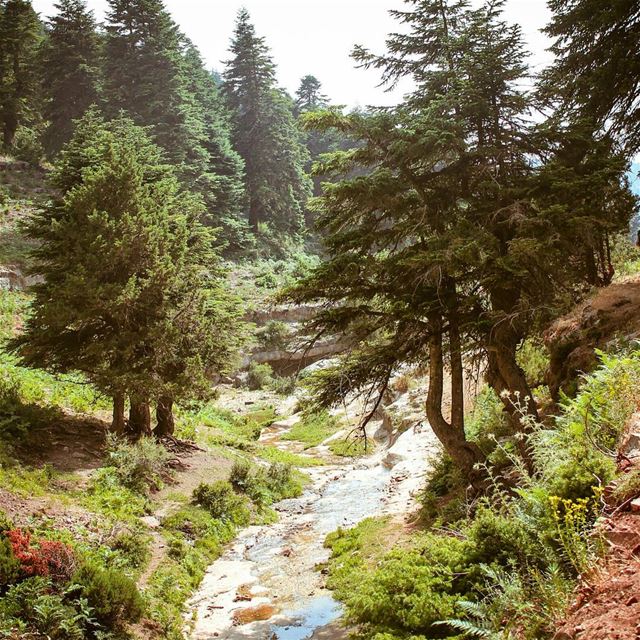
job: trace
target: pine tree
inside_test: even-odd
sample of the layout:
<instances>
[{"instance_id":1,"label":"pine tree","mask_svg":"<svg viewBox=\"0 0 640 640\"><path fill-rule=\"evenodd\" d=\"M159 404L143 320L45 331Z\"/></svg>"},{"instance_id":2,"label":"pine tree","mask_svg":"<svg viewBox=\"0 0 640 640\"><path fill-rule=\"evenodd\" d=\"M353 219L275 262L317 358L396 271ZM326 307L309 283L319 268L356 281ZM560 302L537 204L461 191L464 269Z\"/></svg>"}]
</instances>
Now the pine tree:
<instances>
[{"instance_id":1,"label":"pine tree","mask_svg":"<svg viewBox=\"0 0 640 640\"><path fill-rule=\"evenodd\" d=\"M470 477L483 454L465 437L463 355L484 360L488 382L502 399L515 431L527 431L523 413L535 419L537 410L526 376L517 363L517 351L522 341L588 279L589 261L599 248L588 236L623 228L633 208L624 181L625 164L605 150L592 153L591 176L566 159L569 138L552 129L536 128L528 117L533 99L521 89L526 72L520 30L501 21L501 2L492 2L472 11L466 2L439 0L409 0L409 10L395 14L408 28L388 39L389 54L380 57L358 48L355 55L362 65L379 69L389 84L410 75L417 88L396 108L346 116L334 111L308 116L308 124L337 129L361 142L358 148L334 154L318 168L336 177L316 204L329 258L316 272L289 292L291 302L325 302L311 326L320 334L347 334L358 345L333 368L321 373L316 382L316 400L323 405L334 403L350 392L373 389L381 398L394 371L403 363L429 364L429 385L426 410L430 425L458 466ZM573 175L576 192L591 179L590 194L598 187L605 194L585 208L548 184L561 175ZM451 378L451 413L448 419L443 411L445 363ZM555 167L544 167L554 157Z\"/></svg>"},{"instance_id":2,"label":"pine tree","mask_svg":"<svg viewBox=\"0 0 640 640\"><path fill-rule=\"evenodd\" d=\"M636 0L619 0L608 2L597 0L550 0L549 5L554 15L546 31L555 41L551 49L556 56L556 62L545 75L546 99L559 102L565 114L573 120L589 120L596 126L609 131L627 146L630 155L640 151L640 60L638 54L640 47L640 6Z\"/></svg>"},{"instance_id":3,"label":"pine tree","mask_svg":"<svg viewBox=\"0 0 640 640\"><path fill-rule=\"evenodd\" d=\"M42 37L42 26L29 0L6 0L0 7L0 123L5 148L9 149L13 146L18 126L32 124L38 120L39 112L37 90L38 86L37 65L38 48Z\"/></svg>"},{"instance_id":4,"label":"pine tree","mask_svg":"<svg viewBox=\"0 0 640 640\"><path fill-rule=\"evenodd\" d=\"M48 38L42 56L44 89L47 99L43 115L48 124L44 137L45 148L49 155L55 155L71 137L73 129L73 121L80 118L92 104L97 104L99 100L99 42L93 13L87 9L85 0L60 0L55 6L58 11L57 15L49 19Z\"/></svg>"},{"instance_id":5,"label":"pine tree","mask_svg":"<svg viewBox=\"0 0 640 640\"><path fill-rule=\"evenodd\" d=\"M190 44L185 54L187 84L186 88L193 101L193 115L201 124L201 136L200 145L206 156L204 162L199 171L192 171L187 182L191 189L201 194L204 198L207 210L206 223L220 229L219 237L225 246L225 254L236 255L246 250L250 242L249 228L246 219L246 197L244 187L244 164L241 157L233 148L231 142L231 116L221 95L213 77L205 68L201 57L197 49Z\"/></svg>"},{"instance_id":6,"label":"pine tree","mask_svg":"<svg viewBox=\"0 0 640 640\"><path fill-rule=\"evenodd\" d=\"M104 98L110 114L116 115L121 111L127 112L136 124L150 127L154 141L164 149L170 162L183 171L184 165L207 161L197 142L201 133L198 128L199 123L191 118L189 96L185 95L185 81L181 34L160 0L109 0L110 10L107 14L105 56L105 85Z\"/></svg>"},{"instance_id":7,"label":"pine tree","mask_svg":"<svg viewBox=\"0 0 640 640\"><path fill-rule=\"evenodd\" d=\"M329 104L326 96L322 94L322 84L314 75L306 75L301 80L300 85L296 93L295 107L296 109L296 115L321 109L326 108Z\"/></svg>"},{"instance_id":8,"label":"pine tree","mask_svg":"<svg viewBox=\"0 0 640 640\"><path fill-rule=\"evenodd\" d=\"M170 432L171 416L165 414L175 400L207 391L212 372L224 369L231 357L238 324L234 301L226 293L206 229L196 221L202 212L201 200L182 190L170 167L161 163L161 150L149 141L144 131L123 118L106 125L93 108L81 120L69 145L63 151L52 181L62 194L47 211L34 217L28 228L30 236L39 241L34 270L45 276L45 281L35 287L33 309L23 334L12 343L23 364L56 372L79 371L114 400L114 429L122 431L125 395L130 397L130 429L137 434L150 432L150 401L160 400L161 433Z\"/></svg>"},{"instance_id":9,"label":"pine tree","mask_svg":"<svg viewBox=\"0 0 640 640\"><path fill-rule=\"evenodd\" d=\"M303 224L302 211L310 189L309 181L303 170L307 158L293 114L293 106L290 99L276 87L275 67L263 38L257 36L247 11L240 11L230 50L232 55L224 74L223 90L233 114L233 144L245 162L247 192L249 201L249 223L256 233L265 224L273 231L295 236L301 232Z\"/></svg>"}]
</instances>

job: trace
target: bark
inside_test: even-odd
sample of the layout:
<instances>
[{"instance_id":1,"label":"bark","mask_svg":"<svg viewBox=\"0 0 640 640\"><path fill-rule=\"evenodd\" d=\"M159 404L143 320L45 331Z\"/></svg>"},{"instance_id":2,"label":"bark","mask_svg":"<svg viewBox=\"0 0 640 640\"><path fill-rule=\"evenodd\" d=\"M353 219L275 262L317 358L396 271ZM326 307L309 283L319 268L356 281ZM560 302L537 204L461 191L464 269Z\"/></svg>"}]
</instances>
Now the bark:
<instances>
[{"instance_id":1,"label":"bark","mask_svg":"<svg viewBox=\"0 0 640 640\"><path fill-rule=\"evenodd\" d=\"M429 340L429 386L426 407L427 418L435 434L447 452L466 477L471 478L475 475L473 467L477 462L481 461L483 457L478 447L474 444L467 441L464 428L463 379L459 337L456 330L453 331L453 340L451 344L452 362L452 419L450 424L444 417L442 411L444 379L443 336L441 328L441 320L431 322L435 329Z\"/></svg>"},{"instance_id":2,"label":"bark","mask_svg":"<svg viewBox=\"0 0 640 640\"><path fill-rule=\"evenodd\" d=\"M129 430L136 439L145 436L149 436L152 434L151 425L151 415L149 403L146 399L134 396L130 398Z\"/></svg>"},{"instance_id":3,"label":"bark","mask_svg":"<svg viewBox=\"0 0 640 640\"><path fill-rule=\"evenodd\" d=\"M113 395L113 417L111 427L112 432L118 435L122 435L125 430L125 396L121 393Z\"/></svg>"},{"instance_id":4,"label":"bark","mask_svg":"<svg viewBox=\"0 0 640 640\"><path fill-rule=\"evenodd\" d=\"M163 396L158 399L156 407L156 413L157 425L154 431L155 437L171 436L174 434L175 428L175 422L173 414L173 398L169 396Z\"/></svg>"}]
</instances>

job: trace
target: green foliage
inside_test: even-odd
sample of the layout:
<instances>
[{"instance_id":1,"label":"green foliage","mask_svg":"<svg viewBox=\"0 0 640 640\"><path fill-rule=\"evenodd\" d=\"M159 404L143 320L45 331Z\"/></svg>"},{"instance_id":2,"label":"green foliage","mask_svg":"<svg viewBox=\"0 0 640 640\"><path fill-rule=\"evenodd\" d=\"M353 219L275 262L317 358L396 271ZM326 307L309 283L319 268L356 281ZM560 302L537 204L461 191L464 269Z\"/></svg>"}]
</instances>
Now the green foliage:
<instances>
[{"instance_id":1,"label":"green foliage","mask_svg":"<svg viewBox=\"0 0 640 640\"><path fill-rule=\"evenodd\" d=\"M122 486L113 468L100 468L93 474L87 490L80 498L81 503L91 510L121 522L135 524L138 518L146 514L147 510L147 501L142 495Z\"/></svg>"},{"instance_id":2,"label":"green foliage","mask_svg":"<svg viewBox=\"0 0 640 640\"><path fill-rule=\"evenodd\" d=\"M196 220L203 210L200 199L184 191L170 167L162 163L161 150L150 142L145 132L123 117L107 124L93 108L78 123L73 138L61 154L52 182L63 192L46 210L29 221L28 234L41 243L35 253L38 271L47 278L34 288L35 298L25 332L10 343L26 366L44 368L57 374L81 369L100 390L111 396L127 394L141 402L153 396L170 396L175 400L209 393L211 373L226 370L235 356L239 326L236 300L225 290L223 270L212 248L211 234Z\"/></svg>"},{"instance_id":3,"label":"green foliage","mask_svg":"<svg viewBox=\"0 0 640 640\"><path fill-rule=\"evenodd\" d=\"M9 637L15 637L16 632L21 637L44 637L53 640L83 640L97 627L93 609L84 597L69 598L69 594L52 593L50 582L44 578L34 577L12 586L0 602L0 632Z\"/></svg>"},{"instance_id":4,"label":"green foliage","mask_svg":"<svg viewBox=\"0 0 640 640\"><path fill-rule=\"evenodd\" d=\"M182 640L184 624L184 605L195 587L199 585L207 568L220 554L224 544L230 541L235 534L235 526L231 522L214 519L206 510L196 506L187 506L163 520L163 530L167 536L169 547L169 555L151 577L145 592L149 602L149 615L161 628L165 637L174 640Z\"/></svg>"},{"instance_id":5,"label":"green foliage","mask_svg":"<svg viewBox=\"0 0 640 640\"><path fill-rule=\"evenodd\" d=\"M281 439L287 441L295 441L304 443L306 449L317 446L340 430L342 426L340 419L327 411L323 411L315 413L307 414L287 432L283 435Z\"/></svg>"},{"instance_id":6,"label":"green foliage","mask_svg":"<svg viewBox=\"0 0 640 640\"><path fill-rule=\"evenodd\" d=\"M505 452L504 443L495 443L498 400L487 392L479 400L471 425L479 442L493 434L495 459L499 450L505 454L493 468L486 468L491 484L488 498L468 504L463 501L466 484L448 458L439 457L428 478L423 500L423 517L432 530L413 536L388 553L375 546L384 524L365 522L350 531L331 534L326 541L333 553L329 565L329 584L345 604L349 622L359 625L366 639L385 633L390 639L416 636L458 638L461 631L472 637L498 638L511 636L529 640L551 637L579 579L587 583L603 550L602 538L594 532L594 523L600 514L602 489L611 481L615 470L613 453L624 427L640 402L637 380L640 373L640 351L636 348L611 357L601 354L601 368L585 378L577 398L565 400L553 426L533 425L530 446L537 473L530 475L514 451ZM636 494L640 485L636 474L628 474L612 497L614 505ZM509 463L506 477L496 475ZM504 489L507 481L513 489Z\"/></svg>"},{"instance_id":7,"label":"green foliage","mask_svg":"<svg viewBox=\"0 0 640 640\"><path fill-rule=\"evenodd\" d=\"M212 484L201 484L194 490L193 495L194 503L202 507L208 511L213 518L228 522L240 526L246 526L250 521L250 512L247 506L245 499L234 492L233 487L229 482L223 481L217 481Z\"/></svg>"},{"instance_id":8,"label":"green foliage","mask_svg":"<svg viewBox=\"0 0 640 640\"><path fill-rule=\"evenodd\" d=\"M523 342L518 351L517 358L518 365L524 370L528 383L531 388L537 387L543 384L549 364L549 355L544 345L531 338Z\"/></svg>"},{"instance_id":9,"label":"green foliage","mask_svg":"<svg viewBox=\"0 0 640 640\"><path fill-rule=\"evenodd\" d=\"M156 441L151 437L144 437L134 443L123 440L110 433L107 440L107 449L109 456L109 466L113 467L115 475L122 486L141 494L145 494L150 490L157 490L161 488L164 481L172 477L167 463L171 456L164 446Z\"/></svg>"},{"instance_id":10,"label":"green foliage","mask_svg":"<svg viewBox=\"0 0 640 640\"><path fill-rule=\"evenodd\" d=\"M40 131L32 127L20 126L16 131L12 148L12 152L17 159L27 162L34 166L38 166L44 155L44 149L40 140L41 136Z\"/></svg>"},{"instance_id":11,"label":"green foliage","mask_svg":"<svg viewBox=\"0 0 640 640\"><path fill-rule=\"evenodd\" d=\"M272 463L280 463L294 467L305 468L303 467L321 466L324 462L316 457L297 454L282 449L272 445L263 445L256 450L256 454L265 461Z\"/></svg>"},{"instance_id":12,"label":"green foliage","mask_svg":"<svg viewBox=\"0 0 640 640\"><path fill-rule=\"evenodd\" d=\"M297 387L297 376L293 375L289 376L275 376L271 382L271 389L277 394L285 396L289 396L293 394Z\"/></svg>"},{"instance_id":13,"label":"green foliage","mask_svg":"<svg viewBox=\"0 0 640 640\"><path fill-rule=\"evenodd\" d=\"M247 375L247 385L250 390L258 390L266 388L272 384L273 380L273 371L269 364L265 363L263 364L252 362L249 365Z\"/></svg>"},{"instance_id":14,"label":"green foliage","mask_svg":"<svg viewBox=\"0 0 640 640\"><path fill-rule=\"evenodd\" d=\"M263 327L259 328L256 332L256 336L259 345L264 351L277 350L284 350L287 348L292 331L288 324L277 320L271 320Z\"/></svg>"},{"instance_id":15,"label":"green foliage","mask_svg":"<svg viewBox=\"0 0 640 640\"><path fill-rule=\"evenodd\" d=\"M7 587L15 583L20 575L20 563L16 558L13 553L11 544L8 538L0 531L0 592L4 592Z\"/></svg>"},{"instance_id":16,"label":"green foliage","mask_svg":"<svg viewBox=\"0 0 640 640\"><path fill-rule=\"evenodd\" d=\"M375 442L371 439L365 439L362 433L357 432L334 440L329 444L329 449L332 454L342 457L359 457L372 454L375 449Z\"/></svg>"},{"instance_id":17,"label":"green foliage","mask_svg":"<svg viewBox=\"0 0 640 640\"><path fill-rule=\"evenodd\" d=\"M126 623L137 622L140 618L144 610L144 602L136 586L135 582L119 571L104 569L92 564L86 563L78 569L72 580L73 584L78 586L81 596L86 599L98 622L110 628L122 628Z\"/></svg>"},{"instance_id":18,"label":"green foliage","mask_svg":"<svg viewBox=\"0 0 640 640\"><path fill-rule=\"evenodd\" d=\"M28 0L6 0L0 9L0 88L0 128L2 132L3 144L6 149L11 149L15 142L17 129L21 126L29 126L38 123L40 117L37 73L38 51L42 36L42 26L34 9Z\"/></svg>"},{"instance_id":19,"label":"green foliage","mask_svg":"<svg viewBox=\"0 0 640 640\"><path fill-rule=\"evenodd\" d=\"M150 540L149 536L138 531L132 529L119 532L109 543L110 548L120 556L126 566L135 569L141 569L145 566L149 559L151 554L149 546Z\"/></svg>"},{"instance_id":20,"label":"green foliage","mask_svg":"<svg viewBox=\"0 0 640 640\"><path fill-rule=\"evenodd\" d=\"M298 497L302 491L301 473L296 475L290 466L282 463L273 463L267 468L255 466L244 460L239 460L234 464L229 477L229 482L236 491L246 494L260 508L286 498Z\"/></svg>"},{"instance_id":21,"label":"green foliage","mask_svg":"<svg viewBox=\"0 0 640 640\"><path fill-rule=\"evenodd\" d=\"M233 131L232 136L234 146L244 160L246 169L246 184L250 225L263 244L272 245L274 253L287 244L282 240L297 236L303 229L303 208L311 189L303 168L307 157L294 120L291 100L276 85L275 68L263 38L257 36L246 9L241 9L239 14L230 49L231 58L224 73L223 91L232 112Z\"/></svg>"}]
</instances>

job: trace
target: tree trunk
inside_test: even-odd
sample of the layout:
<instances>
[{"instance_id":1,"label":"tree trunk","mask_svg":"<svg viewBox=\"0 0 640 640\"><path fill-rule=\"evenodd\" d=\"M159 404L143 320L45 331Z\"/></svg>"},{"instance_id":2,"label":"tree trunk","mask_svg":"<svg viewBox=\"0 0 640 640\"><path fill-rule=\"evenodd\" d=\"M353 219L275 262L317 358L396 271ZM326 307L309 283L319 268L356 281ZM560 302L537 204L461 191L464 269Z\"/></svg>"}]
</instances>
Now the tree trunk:
<instances>
[{"instance_id":1,"label":"tree trunk","mask_svg":"<svg viewBox=\"0 0 640 640\"><path fill-rule=\"evenodd\" d=\"M521 338L516 329L505 319L495 326L491 334L488 349L488 359L487 382L501 399L505 410L509 417L514 434L527 434L531 433L532 422L538 422L539 416L536 403L524 372L518 364L516 356L517 348ZM529 471L533 472L533 465L527 439L524 438L518 441L519 452Z\"/></svg>"},{"instance_id":2,"label":"tree trunk","mask_svg":"<svg viewBox=\"0 0 640 640\"><path fill-rule=\"evenodd\" d=\"M429 385L426 406L427 417L431 427L447 453L453 460L467 478L471 479L475 475L473 466L484 458L476 444L467 441L464 428L463 380L460 347L456 330L451 344L452 360L452 419L451 424L446 421L442 413L442 408L444 381L443 341L441 320L431 321L434 331L429 340Z\"/></svg>"},{"instance_id":3,"label":"tree trunk","mask_svg":"<svg viewBox=\"0 0 640 640\"><path fill-rule=\"evenodd\" d=\"M125 396L121 393L113 395L113 417L111 427L112 432L118 435L122 435L125 430Z\"/></svg>"},{"instance_id":4,"label":"tree trunk","mask_svg":"<svg viewBox=\"0 0 640 640\"><path fill-rule=\"evenodd\" d=\"M175 428L175 422L173 414L173 398L169 396L163 396L158 399L156 410L157 425L154 431L155 437L171 436L174 434Z\"/></svg>"},{"instance_id":5,"label":"tree trunk","mask_svg":"<svg viewBox=\"0 0 640 640\"><path fill-rule=\"evenodd\" d=\"M136 439L145 436L149 436L152 434L151 425L151 415L149 403L146 399L138 397L130 397L129 430Z\"/></svg>"}]
</instances>

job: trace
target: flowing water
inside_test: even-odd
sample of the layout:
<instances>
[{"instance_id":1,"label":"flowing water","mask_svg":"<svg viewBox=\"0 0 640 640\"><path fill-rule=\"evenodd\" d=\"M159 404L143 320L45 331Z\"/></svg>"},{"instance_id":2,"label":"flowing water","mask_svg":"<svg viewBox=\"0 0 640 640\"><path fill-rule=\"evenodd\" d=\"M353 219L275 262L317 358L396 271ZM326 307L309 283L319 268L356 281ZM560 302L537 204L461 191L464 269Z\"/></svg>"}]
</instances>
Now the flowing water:
<instances>
[{"instance_id":1,"label":"flowing water","mask_svg":"<svg viewBox=\"0 0 640 640\"><path fill-rule=\"evenodd\" d=\"M324 577L316 566L329 558L323 544L326 534L340 527L350 527L369 516L400 515L411 509L414 495L421 485L429 456L436 449L435 437L427 424L411 428L397 438L391 447L383 447L369 458L339 466L312 467L308 472L312 480L301 497L280 502L275 507L280 516L277 524L250 527L242 532L228 551L209 568L200 589L191 601L191 611L197 618L190 637L196 640L217 638L221 640L302 640L309 638L335 640L346 635L338 623L342 608L323 585ZM290 447L291 443L280 442L278 428L265 433L263 439L282 447Z\"/></svg>"}]
</instances>

